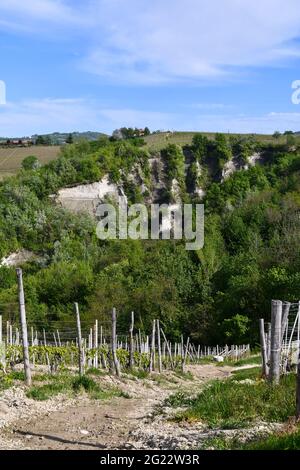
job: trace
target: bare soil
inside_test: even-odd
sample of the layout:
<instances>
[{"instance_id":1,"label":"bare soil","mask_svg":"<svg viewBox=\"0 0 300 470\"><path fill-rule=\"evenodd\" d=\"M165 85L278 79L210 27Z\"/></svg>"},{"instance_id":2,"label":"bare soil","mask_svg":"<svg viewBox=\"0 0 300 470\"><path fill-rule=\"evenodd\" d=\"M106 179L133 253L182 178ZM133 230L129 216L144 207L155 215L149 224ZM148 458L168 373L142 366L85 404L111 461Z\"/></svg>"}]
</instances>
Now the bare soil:
<instances>
[{"instance_id":1,"label":"bare soil","mask_svg":"<svg viewBox=\"0 0 300 470\"><path fill-rule=\"evenodd\" d=\"M141 380L124 377L120 379L113 377L100 377L99 380L117 387L128 394L131 398L117 397L107 400L92 400L84 395L74 399L62 395L43 402L39 402L26 398L25 391L19 388L7 390L0 398L0 445L0 449L96 450L111 449L166 449L197 448L201 447L201 441L211 435L202 423L190 424L178 424L169 420L172 410L157 411L165 398L174 392L187 390L191 393L197 393L206 381L216 378L223 378L230 375L231 368L212 365L196 365L189 368L194 378L183 378L170 373L162 377L155 375L151 378ZM258 431L263 431L263 426Z\"/></svg>"}]
</instances>

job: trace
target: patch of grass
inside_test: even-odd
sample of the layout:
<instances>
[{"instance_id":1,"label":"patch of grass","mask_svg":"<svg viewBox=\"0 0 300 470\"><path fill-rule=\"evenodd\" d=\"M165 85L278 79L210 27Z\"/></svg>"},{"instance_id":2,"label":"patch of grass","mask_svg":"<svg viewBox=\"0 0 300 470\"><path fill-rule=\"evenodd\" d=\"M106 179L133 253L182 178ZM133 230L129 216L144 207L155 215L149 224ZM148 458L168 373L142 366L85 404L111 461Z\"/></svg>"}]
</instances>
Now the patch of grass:
<instances>
[{"instance_id":1,"label":"patch of grass","mask_svg":"<svg viewBox=\"0 0 300 470\"><path fill-rule=\"evenodd\" d=\"M233 363L234 366L241 366L248 365L261 364L261 355L259 354L260 355L251 356L247 358L241 359Z\"/></svg>"},{"instance_id":2,"label":"patch of grass","mask_svg":"<svg viewBox=\"0 0 300 470\"><path fill-rule=\"evenodd\" d=\"M13 371L8 374L8 377L12 379L12 380L25 381L25 375L24 371Z\"/></svg>"},{"instance_id":3,"label":"patch of grass","mask_svg":"<svg viewBox=\"0 0 300 470\"><path fill-rule=\"evenodd\" d=\"M211 427L236 428L249 425L259 418L271 422L284 422L291 416L293 416L295 408L294 398L295 392L295 375L291 374L282 378L279 386L273 386L262 380L258 380L253 384L249 384L239 383L232 379L224 381L211 381L196 398L192 399L190 404L187 410L178 414L176 420L202 421L206 423Z\"/></svg>"},{"instance_id":4,"label":"patch of grass","mask_svg":"<svg viewBox=\"0 0 300 470\"><path fill-rule=\"evenodd\" d=\"M94 392L99 390L99 387L97 383L91 378L85 375L77 377L72 381L72 389L77 393L83 390L87 392Z\"/></svg>"},{"instance_id":5,"label":"patch of grass","mask_svg":"<svg viewBox=\"0 0 300 470\"><path fill-rule=\"evenodd\" d=\"M57 382L59 383L54 383L46 384L42 386L35 386L31 387L29 391L26 394L27 397L30 398L40 401L44 401L54 396L64 392L68 389L66 389L66 384L62 382Z\"/></svg>"},{"instance_id":6,"label":"patch of grass","mask_svg":"<svg viewBox=\"0 0 300 470\"><path fill-rule=\"evenodd\" d=\"M159 384L160 385L167 384L169 382L166 376L162 374L151 374L150 376L151 380Z\"/></svg>"},{"instance_id":7,"label":"patch of grass","mask_svg":"<svg viewBox=\"0 0 300 470\"><path fill-rule=\"evenodd\" d=\"M89 395L91 399L99 400L103 400L108 399L115 397L120 397L128 399L132 398L131 397L127 392L123 392L123 391L117 388L113 388L105 389L98 388L98 389L93 390Z\"/></svg>"},{"instance_id":8,"label":"patch of grass","mask_svg":"<svg viewBox=\"0 0 300 470\"><path fill-rule=\"evenodd\" d=\"M246 379L257 380L261 378L261 369L260 367L256 367L254 368L246 369L234 371L232 371L232 376L234 377L230 378L235 381L242 381Z\"/></svg>"},{"instance_id":9,"label":"patch of grass","mask_svg":"<svg viewBox=\"0 0 300 470\"><path fill-rule=\"evenodd\" d=\"M216 363L218 362L214 361L213 356L203 356L205 357L200 357L200 359L196 362L201 365L202 364L209 364L214 363L218 365L220 365L220 363Z\"/></svg>"},{"instance_id":10,"label":"patch of grass","mask_svg":"<svg viewBox=\"0 0 300 470\"><path fill-rule=\"evenodd\" d=\"M75 393L79 393L81 391L86 391L91 399L100 400L108 399L113 397L117 397L130 398L129 394L126 393L117 388L111 388L103 389L91 378L85 375L86 376L76 377L72 382L72 388Z\"/></svg>"},{"instance_id":11,"label":"patch of grass","mask_svg":"<svg viewBox=\"0 0 300 470\"><path fill-rule=\"evenodd\" d=\"M5 375L4 375L0 377L0 391L6 390L7 389L13 386L13 381L9 376Z\"/></svg>"},{"instance_id":12,"label":"patch of grass","mask_svg":"<svg viewBox=\"0 0 300 470\"><path fill-rule=\"evenodd\" d=\"M192 399L186 396L187 395L183 392L179 391L174 394L171 395L165 399L164 404L165 406L174 407L174 408L179 407L187 406L192 404Z\"/></svg>"},{"instance_id":13,"label":"patch of grass","mask_svg":"<svg viewBox=\"0 0 300 470\"><path fill-rule=\"evenodd\" d=\"M36 400L43 401L61 393L75 394L77 395L85 391L91 399L106 399L117 396L126 398L130 398L129 395L116 388L103 389L90 377L85 375L74 377L66 374L62 374L54 376L45 374L43 374L34 378L38 381L44 381L49 380L49 382L40 386L36 385L30 388L27 392L28 397Z\"/></svg>"},{"instance_id":14,"label":"patch of grass","mask_svg":"<svg viewBox=\"0 0 300 470\"><path fill-rule=\"evenodd\" d=\"M237 444L235 445L233 440L223 437L213 437L215 438L210 438L206 440L204 440L202 444L201 449L206 450L210 449L211 450L231 450L236 449L239 445Z\"/></svg>"},{"instance_id":15,"label":"patch of grass","mask_svg":"<svg viewBox=\"0 0 300 470\"><path fill-rule=\"evenodd\" d=\"M108 375L106 374L108 373L102 370L97 368L92 367L90 368L89 368L86 372L87 375L102 376Z\"/></svg>"},{"instance_id":16,"label":"patch of grass","mask_svg":"<svg viewBox=\"0 0 300 470\"><path fill-rule=\"evenodd\" d=\"M32 378L34 382L44 382L53 381L53 380L55 376L54 376L50 374L38 374L34 375L33 378Z\"/></svg>"},{"instance_id":17,"label":"patch of grass","mask_svg":"<svg viewBox=\"0 0 300 470\"><path fill-rule=\"evenodd\" d=\"M242 446L241 448L247 450L300 450L300 427L292 433L284 433L271 435L270 437L263 439L259 441L248 443Z\"/></svg>"},{"instance_id":18,"label":"patch of grass","mask_svg":"<svg viewBox=\"0 0 300 470\"><path fill-rule=\"evenodd\" d=\"M224 437L217 437L208 439L203 442L201 449L226 450L300 450L300 427L299 427L291 432L280 432L261 439L252 439L250 442L242 443L238 440L238 437L231 439Z\"/></svg>"},{"instance_id":19,"label":"patch of grass","mask_svg":"<svg viewBox=\"0 0 300 470\"><path fill-rule=\"evenodd\" d=\"M175 373L176 376L185 380L194 380L194 376L193 375L190 371L186 372L182 372L182 370L176 370Z\"/></svg>"},{"instance_id":20,"label":"patch of grass","mask_svg":"<svg viewBox=\"0 0 300 470\"><path fill-rule=\"evenodd\" d=\"M137 378L140 379L145 379L149 377L149 372L143 369L138 369L132 368L127 370L128 374L132 375Z\"/></svg>"}]
</instances>

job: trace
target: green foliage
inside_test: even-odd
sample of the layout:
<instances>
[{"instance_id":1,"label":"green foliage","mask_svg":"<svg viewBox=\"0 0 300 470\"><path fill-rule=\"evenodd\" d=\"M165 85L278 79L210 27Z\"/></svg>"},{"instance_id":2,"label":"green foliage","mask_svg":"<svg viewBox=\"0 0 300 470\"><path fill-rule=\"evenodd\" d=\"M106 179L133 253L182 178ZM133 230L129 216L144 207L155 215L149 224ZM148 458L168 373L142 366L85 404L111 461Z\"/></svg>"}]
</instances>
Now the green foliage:
<instances>
[{"instance_id":1,"label":"green foliage","mask_svg":"<svg viewBox=\"0 0 300 470\"><path fill-rule=\"evenodd\" d=\"M89 377L85 375L83 376L77 377L73 380L72 385L73 390L78 393L82 390L89 392L95 391L99 388L95 381Z\"/></svg>"},{"instance_id":2,"label":"green foliage","mask_svg":"<svg viewBox=\"0 0 300 470\"><path fill-rule=\"evenodd\" d=\"M267 438L257 441L253 440L255 441L245 444L239 447L245 450L267 450L271 451L276 450L300 450L300 431L299 427L292 432L282 433L275 434Z\"/></svg>"},{"instance_id":3,"label":"green foliage","mask_svg":"<svg viewBox=\"0 0 300 470\"><path fill-rule=\"evenodd\" d=\"M190 148L169 144L161 153L166 166L166 190L160 194L160 202L171 200L173 179L179 182L180 195L185 202L191 202L187 190L193 192L197 183L205 188L205 246L197 252L187 252L182 241L152 241L112 240L103 242L96 239L94 219L85 214L73 214L53 202L53 196L62 187L98 181L107 173L112 181L123 185L130 203L143 202L145 195L132 180L132 175L142 178L151 191L151 176L148 152L138 137L113 142L104 137L94 142L81 141L64 146L58 159L45 166L33 170L30 166L15 177L0 182L0 258L23 248L33 251L36 255L32 261L23 265L28 319L46 328L58 327L66 321L74 321L73 302L79 302L83 319L88 322L96 319L108 321L113 305L118 311L118 330L128 331L129 317L132 310L136 311L136 327L149 334L153 318L159 318L168 338L179 340L182 333L203 344L234 342L250 342L254 345L258 340L257 318L268 318L271 299L276 297L295 302L300 299L300 220L300 158L296 144L291 148L284 143L260 144L250 137L216 135L214 140L197 133ZM4 320L16 317L17 287L14 268L0 266L0 312ZM224 181L219 182L222 166L233 156L245 163L253 152L261 152L263 164L235 173ZM66 351L50 349L51 358L61 364L69 362ZM185 155L193 162L185 175ZM142 371L147 369L146 360L140 358ZM119 358L125 365L128 358L124 356ZM199 164L203 180L198 179ZM8 349L7 355L19 353Z\"/></svg>"},{"instance_id":4,"label":"green foliage","mask_svg":"<svg viewBox=\"0 0 300 470\"><path fill-rule=\"evenodd\" d=\"M224 336L227 342L231 344L244 344L247 338L247 334L249 329L248 325L250 321L248 317L238 314L229 319L224 319L222 323L222 328L224 332Z\"/></svg>"},{"instance_id":5,"label":"green foliage","mask_svg":"<svg viewBox=\"0 0 300 470\"><path fill-rule=\"evenodd\" d=\"M66 391L66 385L65 383L61 383L57 382L59 383L52 383L46 384L42 386L34 386L29 389L26 394L28 398L31 398L38 401L45 401L52 397L57 395Z\"/></svg>"},{"instance_id":6,"label":"green foliage","mask_svg":"<svg viewBox=\"0 0 300 470\"><path fill-rule=\"evenodd\" d=\"M41 166L39 161L37 157L32 155L33 156L29 156L23 159L22 164L22 168L25 170L35 170L39 168Z\"/></svg>"},{"instance_id":7,"label":"green foliage","mask_svg":"<svg viewBox=\"0 0 300 470\"><path fill-rule=\"evenodd\" d=\"M166 162L167 169L168 183L168 189L171 190L172 188L172 183L174 179L178 181L181 192L181 196L184 196L185 192L185 169L184 162L185 164L184 155L181 147L175 144L170 144L162 151L162 155Z\"/></svg>"},{"instance_id":8,"label":"green foliage","mask_svg":"<svg viewBox=\"0 0 300 470\"><path fill-rule=\"evenodd\" d=\"M282 378L279 386L272 386L263 380L256 379L253 383L243 383L244 378L236 382L236 377L225 381L214 381L208 384L204 389L197 397L193 399L187 410L177 415L177 419L182 420L199 420L203 421L212 427L220 427L225 428L240 427L249 425L257 419L262 419L272 422L283 422L293 415L295 406L294 400L295 380L295 375L291 374ZM250 371L251 377L257 377L257 372Z\"/></svg>"}]
</instances>

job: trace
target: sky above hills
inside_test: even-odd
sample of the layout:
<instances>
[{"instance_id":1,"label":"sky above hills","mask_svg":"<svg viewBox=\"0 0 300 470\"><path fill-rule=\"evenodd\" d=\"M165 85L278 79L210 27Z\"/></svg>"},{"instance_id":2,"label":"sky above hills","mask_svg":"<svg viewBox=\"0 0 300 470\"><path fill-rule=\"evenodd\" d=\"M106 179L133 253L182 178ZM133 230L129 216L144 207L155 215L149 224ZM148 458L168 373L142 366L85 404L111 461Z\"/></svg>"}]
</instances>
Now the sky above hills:
<instances>
[{"instance_id":1,"label":"sky above hills","mask_svg":"<svg viewBox=\"0 0 300 470\"><path fill-rule=\"evenodd\" d=\"M7 102L0 105L0 136L27 135L57 131L65 132L90 130L108 132L120 126L148 127L152 130L160 129L272 133L276 130L300 130L300 105L292 103L292 83L300 78L300 10L298 0L197 0L25 0L0 0L0 80L5 81Z\"/></svg>"}]
</instances>

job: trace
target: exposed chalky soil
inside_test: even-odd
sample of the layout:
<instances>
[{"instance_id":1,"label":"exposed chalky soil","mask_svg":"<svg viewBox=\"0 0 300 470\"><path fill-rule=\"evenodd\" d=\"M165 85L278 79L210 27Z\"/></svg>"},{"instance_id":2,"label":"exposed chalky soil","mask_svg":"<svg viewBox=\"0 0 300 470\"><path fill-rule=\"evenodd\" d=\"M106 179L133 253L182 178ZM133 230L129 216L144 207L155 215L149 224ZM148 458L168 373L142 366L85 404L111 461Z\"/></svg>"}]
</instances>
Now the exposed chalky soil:
<instances>
[{"instance_id":1,"label":"exposed chalky soil","mask_svg":"<svg viewBox=\"0 0 300 470\"><path fill-rule=\"evenodd\" d=\"M121 379L107 377L98 379L109 381L111 385L118 387L130 397L115 397L105 400L93 400L82 394L76 398L71 398L61 395L46 401L40 402L27 398L24 390L20 387L7 390L0 395L0 449L44 449L57 450L138 449L166 449L199 448L203 440L216 435L216 431L209 431L200 423L179 424L171 421L167 409L157 411L165 399L172 393L186 390L190 393L197 393L206 381L216 378L223 378L229 375L231 368L211 365L189 366L194 378L183 378L170 373L163 377L156 376L142 380L125 377Z\"/></svg>"}]
</instances>

